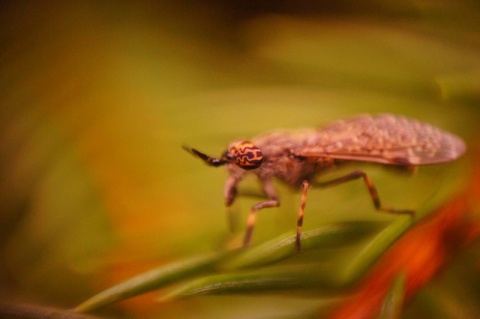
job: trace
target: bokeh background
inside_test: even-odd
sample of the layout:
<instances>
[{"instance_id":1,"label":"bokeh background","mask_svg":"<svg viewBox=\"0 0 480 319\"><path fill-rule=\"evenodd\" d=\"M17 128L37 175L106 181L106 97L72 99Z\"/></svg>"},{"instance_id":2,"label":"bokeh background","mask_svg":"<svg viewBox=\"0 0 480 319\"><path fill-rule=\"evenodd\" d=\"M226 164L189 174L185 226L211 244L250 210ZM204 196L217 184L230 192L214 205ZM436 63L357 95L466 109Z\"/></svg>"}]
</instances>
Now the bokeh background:
<instances>
[{"instance_id":1,"label":"bokeh background","mask_svg":"<svg viewBox=\"0 0 480 319\"><path fill-rule=\"evenodd\" d=\"M183 143L218 157L230 140L278 128L316 127L332 120L361 113L397 113L421 119L460 135L471 145L478 133L480 92L480 7L477 1L254 1L121 1L43 2L23 0L0 2L0 294L2 300L64 308L72 307L99 291L140 272L183 257L239 243L246 214L254 199L241 199L234 208L238 221L238 234L229 234L222 194L225 171L207 167L181 149ZM113 306L106 313L125 317L190 316L204 314L235 317L235 306L256 315L259 309L270 309L278 302L265 297L255 298L259 308L254 308L252 298L199 299L164 305L152 301L159 292ZM417 208L437 190L452 171L463 179L469 166L468 157L457 164L421 169L415 177L408 178L373 167L370 172L386 204ZM305 228L331 221L376 218L389 220L390 216L366 216L351 208L372 205L362 185L346 185L338 189L311 192ZM299 196L279 185L283 207L261 213L254 237L256 243L294 228ZM287 312L302 302L282 303ZM254 189L256 181L247 181L245 189Z\"/></svg>"}]
</instances>

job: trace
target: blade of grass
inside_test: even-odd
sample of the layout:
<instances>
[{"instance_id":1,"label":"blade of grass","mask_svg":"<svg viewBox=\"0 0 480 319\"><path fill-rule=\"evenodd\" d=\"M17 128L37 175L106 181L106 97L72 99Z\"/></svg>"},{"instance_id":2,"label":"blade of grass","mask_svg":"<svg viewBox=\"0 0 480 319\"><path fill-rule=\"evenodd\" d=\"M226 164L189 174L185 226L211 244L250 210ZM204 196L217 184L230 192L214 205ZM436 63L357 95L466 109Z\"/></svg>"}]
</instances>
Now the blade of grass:
<instances>
[{"instance_id":1,"label":"blade of grass","mask_svg":"<svg viewBox=\"0 0 480 319\"><path fill-rule=\"evenodd\" d=\"M399 319L401 316L404 299L405 293L405 284L406 278L404 274L402 274L396 277L385 298L383 302L381 310L379 315L376 319Z\"/></svg>"},{"instance_id":2,"label":"blade of grass","mask_svg":"<svg viewBox=\"0 0 480 319\"><path fill-rule=\"evenodd\" d=\"M384 223L365 221L357 221L355 222L347 222L325 225L315 229L303 232L302 237L302 246L304 251L326 247L341 247L349 244L356 243L380 230ZM297 255L295 244L296 236L289 233L277 237L269 241L244 251L239 254L232 257L222 264L222 267L226 269L235 269L257 267L274 263Z\"/></svg>"},{"instance_id":3,"label":"blade of grass","mask_svg":"<svg viewBox=\"0 0 480 319\"><path fill-rule=\"evenodd\" d=\"M343 288L358 280L369 268L415 221L409 216L399 216L396 220L375 234L382 224L377 222L348 222L330 225L304 232L302 241L305 252L326 248L333 250L355 244L357 249L345 254L345 248L328 261L337 263L335 267L322 269L321 263L316 263L312 269L308 263L295 270L297 274L288 272L291 268L283 266L284 270L265 273L260 268L259 273L231 273L201 278L186 284L173 291L164 298L167 299L182 295L188 295L229 292L238 292L301 288L310 288L310 282L316 282L320 289ZM210 272L259 267L284 260L297 254L294 248L295 235L282 235L266 243L244 250L237 250L197 257L158 268L114 286L94 296L75 308L79 312L92 310L114 302L140 294L195 275L206 274ZM432 200L435 204L443 194L439 192L422 210L422 215L432 207ZM317 275L302 277L304 273L313 273ZM372 240L364 240L374 234ZM325 260L321 256L318 260Z\"/></svg>"},{"instance_id":4,"label":"blade of grass","mask_svg":"<svg viewBox=\"0 0 480 319\"><path fill-rule=\"evenodd\" d=\"M0 302L0 318L23 319L49 319L53 318L74 319L99 319L99 317L94 316L75 313L69 310L54 308L49 308L41 306L28 304L16 304L12 303Z\"/></svg>"},{"instance_id":5,"label":"blade of grass","mask_svg":"<svg viewBox=\"0 0 480 319\"><path fill-rule=\"evenodd\" d=\"M354 223L341 223L342 227L320 228L305 233L305 239L309 244L305 246L306 250L298 256L298 263L259 268L251 265L257 266L284 259L291 255L296 255L294 245L295 236L283 236L234 256L220 264L230 266L229 270L251 267L252 271L240 271L199 278L179 286L160 299L163 301L183 297L209 294L244 293L290 290L315 290L320 293L326 291L330 292L342 290L358 279L391 244L405 232L412 223L410 216L400 216L398 220L385 228L369 240L359 240L379 228L379 223L368 222ZM333 231L325 232L326 228ZM347 246L348 242L355 245Z\"/></svg>"},{"instance_id":6,"label":"blade of grass","mask_svg":"<svg viewBox=\"0 0 480 319\"><path fill-rule=\"evenodd\" d=\"M78 312L84 312L91 311L112 303L138 295L151 290L158 289L167 285L195 275L201 275L220 268L235 268L256 267L276 262L297 255L294 244L295 236L290 234L280 236L268 242L249 249L229 251L201 256L163 266L139 275L105 290L83 302L74 309ZM305 232L302 237L305 250L309 250L321 247L334 247L356 242L380 228L380 223L370 222L348 222L329 225Z\"/></svg>"},{"instance_id":7,"label":"blade of grass","mask_svg":"<svg viewBox=\"0 0 480 319\"><path fill-rule=\"evenodd\" d=\"M162 302L180 298L204 295L243 294L273 292L278 293L287 290L290 296L294 291L302 292L315 290L316 293L325 293L330 296L342 292L342 287L338 287L334 278L335 267L331 263L322 267L318 264L277 266L248 271L233 273L214 275L195 279L174 288L166 294L158 299Z\"/></svg>"},{"instance_id":8,"label":"blade of grass","mask_svg":"<svg viewBox=\"0 0 480 319\"><path fill-rule=\"evenodd\" d=\"M77 312L86 312L94 310L115 302L135 296L145 292L160 288L170 283L178 281L187 277L204 273L214 268L217 262L229 254L234 253L234 251L215 253L199 256L169 264L149 271L107 289L90 298L73 309Z\"/></svg>"},{"instance_id":9,"label":"blade of grass","mask_svg":"<svg viewBox=\"0 0 480 319\"><path fill-rule=\"evenodd\" d=\"M360 278L381 255L399 238L413 225L413 221L411 217L406 215L401 216L377 234L372 240L365 244L358 250L354 256L346 256L350 259L344 262L345 267L340 270L338 278L342 284L348 284L353 282Z\"/></svg>"}]
</instances>

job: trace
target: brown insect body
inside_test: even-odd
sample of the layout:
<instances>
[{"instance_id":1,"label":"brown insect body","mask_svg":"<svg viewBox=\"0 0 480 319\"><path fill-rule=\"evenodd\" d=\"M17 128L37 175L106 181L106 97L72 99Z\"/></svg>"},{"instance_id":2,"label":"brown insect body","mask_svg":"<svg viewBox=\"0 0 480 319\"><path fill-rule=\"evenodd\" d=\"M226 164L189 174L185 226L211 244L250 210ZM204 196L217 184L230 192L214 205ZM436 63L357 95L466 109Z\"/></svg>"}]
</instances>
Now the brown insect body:
<instances>
[{"instance_id":1,"label":"brown insect body","mask_svg":"<svg viewBox=\"0 0 480 319\"><path fill-rule=\"evenodd\" d=\"M251 171L246 171L237 165L229 163L227 166L230 176L238 182L247 174L253 173L262 181L275 177L298 189L304 180L309 180L326 168L334 163L333 158L322 156L304 157L299 155L302 149L308 145L308 141L304 138L316 133L314 129L294 132L284 131L276 131L258 136L252 139L251 143L257 146L263 152L263 162L260 167ZM237 143L232 143L229 148L234 148Z\"/></svg>"},{"instance_id":2,"label":"brown insect body","mask_svg":"<svg viewBox=\"0 0 480 319\"><path fill-rule=\"evenodd\" d=\"M403 167L444 163L454 160L465 152L465 143L456 136L425 123L400 116L386 114L377 116L365 116L334 122L322 128L296 131L275 131L255 137L250 141L239 141L231 143L224 155L219 159L208 156L194 149L184 148L199 157L208 164L214 166L226 165L230 175L225 184L224 193L226 205L231 206L237 193L236 186L247 174L254 174L261 180L267 199L253 206L249 216L244 244L248 245L252 233L257 211L264 208L279 206L280 202L271 183L272 178L278 178L294 188L303 190L297 226L297 250L300 250L300 237L307 191L317 175L334 165L336 161L363 161ZM369 177L362 171L355 171L350 174L331 181L316 184L321 187L334 186L354 179L363 178L377 210L395 213L408 213L413 215L412 210L399 210L382 207L375 187Z\"/></svg>"}]
</instances>

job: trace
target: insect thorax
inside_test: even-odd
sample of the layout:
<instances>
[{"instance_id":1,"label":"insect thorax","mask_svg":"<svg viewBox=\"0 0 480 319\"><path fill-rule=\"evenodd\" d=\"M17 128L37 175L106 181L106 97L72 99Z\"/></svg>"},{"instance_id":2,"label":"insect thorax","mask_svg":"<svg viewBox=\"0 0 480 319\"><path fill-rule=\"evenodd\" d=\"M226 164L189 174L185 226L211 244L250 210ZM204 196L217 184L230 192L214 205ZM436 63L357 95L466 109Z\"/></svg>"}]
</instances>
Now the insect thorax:
<instances>
[{"instance_id":1,"label":"insect thorax","mask_svg":"<svg viewBox=\"0 0 480 319\"><path fill-rule=\"evenodd\" d=\"M299 187L305 180L311 181L324 170L328 169L334 165L334 160L326 157L315 157L309 158L296 156L287 150L282 152L272 153L265 155L265 159L260 167L256 169L248 171L244 170L233 164L230 164L228 168L230 175L239 180L243 178L246 174L254 174L261 180L276 178L295 188Z\"/></svg>"},{"instance_id":2,"label":"insect thorax","mask_svg":"<svg viewBox=\"0 0 480 319\"><path fill-rule=\"evenodd\" d=\"M311 181L319 174L323 171L334 165L334 160L326 157L312 157L308 158L291 155L282 159L277 167L283 167L283 169L276 169L274 176L294 187L298 187L306 180Z\"/></svg>"}]
</instances>

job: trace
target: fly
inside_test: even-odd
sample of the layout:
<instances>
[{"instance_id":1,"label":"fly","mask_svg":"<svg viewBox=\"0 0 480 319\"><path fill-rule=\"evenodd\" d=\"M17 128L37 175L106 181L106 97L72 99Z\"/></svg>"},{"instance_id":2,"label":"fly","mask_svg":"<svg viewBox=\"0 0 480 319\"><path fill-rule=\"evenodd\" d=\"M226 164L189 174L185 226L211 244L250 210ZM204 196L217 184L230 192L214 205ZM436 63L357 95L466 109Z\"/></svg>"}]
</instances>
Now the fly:
<instances>
[{"instance_id":1,"label":"fly","mask_svg":"<svg viewBox=\"0 0 480 319\"><path fill-rule=\"evenodd\" d=\"M280 200L271 182L274 177L302 192L296 231L296 250L301 251L301 235L308 188L312 186L323 187L331 187L361 178L365 183L376 210L397 214L414 214L413 210L387 208L382 205L376 188L368 175L363 170L356 170L346 175L324 182L315 182L315 177L341 161L362 161L408 168L423 165L446 163L458 158L466 151L465 143L459 137L423 122L397 115L384 114L376 116L366 115L333 122L322 128L293 131L276 131L257 136L248 141L242 140L231 142L222 156L218 158L209 156L193 148L183 147L189 152L211 166L226 166L229 175L224 187L225 206L231 206L237 196L237 184L248 174L255 174L261 182L267 199L256 204L252 207L248 216L247 227L243 242L245 247L250 243L258 210L280 206Z\"/></svg>"}]
</instances>

